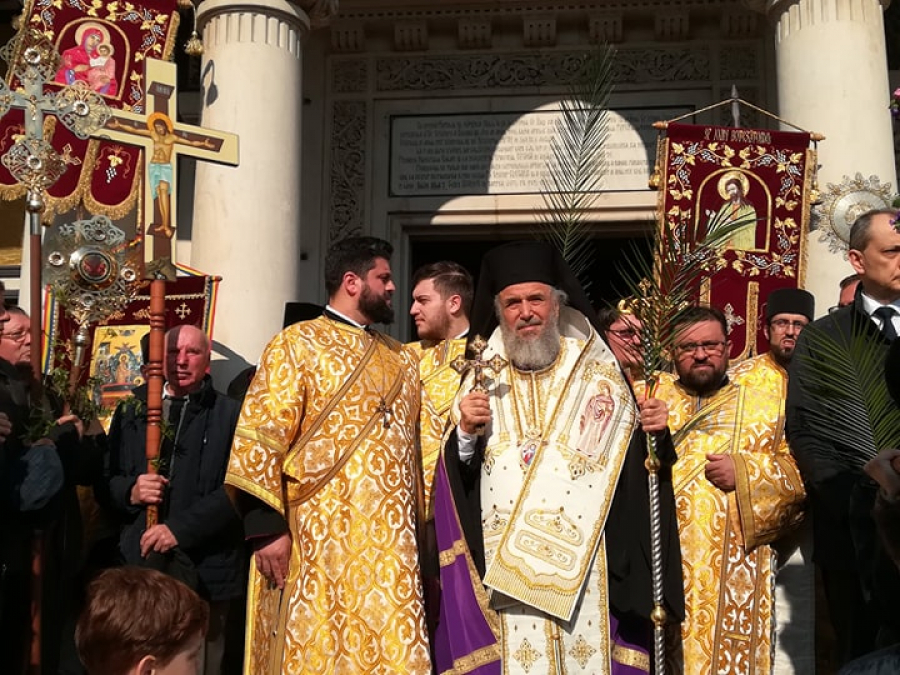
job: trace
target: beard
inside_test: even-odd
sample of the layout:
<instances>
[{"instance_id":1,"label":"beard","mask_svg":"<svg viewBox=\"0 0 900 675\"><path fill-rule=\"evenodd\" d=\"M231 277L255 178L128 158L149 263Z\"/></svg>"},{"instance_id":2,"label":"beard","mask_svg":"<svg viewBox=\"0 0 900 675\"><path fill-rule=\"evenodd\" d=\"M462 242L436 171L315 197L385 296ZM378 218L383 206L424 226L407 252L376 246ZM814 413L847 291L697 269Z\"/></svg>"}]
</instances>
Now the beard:
<instances>
[{"instance_id":1,"label":"beard","mask_svg":"<svg viewBox=\"0 0 900 675\"><path fill-rule=\"evenodd\" d=\"M560 332L556 313L555 317L550 317L537 336L526 338L518 335L513 327L509 327L501 320L500 325L502 337L507 357L518 368L525 370L540 370L552 364L556 359L560 350ZM518 327L529 325L535 325L540 320L535 320L527 322L519 322Z\"/></svg>"},{"instance_id":2,"label":"beard","mask_svg":"<svg viewBox=\"0 0 900 675\"><path fill-rule=\"evenodd\" d=\"M431 322L426 321L420 326L416 326L417 330L417 334L420 340L426 340L439 341L445 339L449 339L450 319L449 315L442 313Z\"/></svg>"},{"instance_id":3,"label":"beard","mask_svg":"<svg viewBox=\"0 0 900 675\"><path fill-rule=\"evenodd\" d=\"M723 381L727 370L727 362L726 360L721 368L712 367L708 369L696 370L691 369L684 373L679 373L679 378L682 384L690 390L700 395L708 394L717 390L721 387Z\"/></svg>"},{"instance_id":4,"label":"beard","mask_svg":"<svg viewBox=\"0 0 900 675\"><path fill-rule=\"evenodd\" d=\"M785 369L789 366L796 346L796 341L795 343L788 346L783 346L779 343L770 343L770 351L775 361Z\"/></svg>"},{"instance_id":5,"label":"beard","mask_svg":"<svg viewBox=\"0 0 900 675\"><path fill-rule=\"evenodd\" d=\"M394 312L390 302L390 295L382 296L377 295L371 291L367 283L360 294L358 308L361 313L368 318L371 323L391 324L394 319Z\"/></svg>"}]
</instances>

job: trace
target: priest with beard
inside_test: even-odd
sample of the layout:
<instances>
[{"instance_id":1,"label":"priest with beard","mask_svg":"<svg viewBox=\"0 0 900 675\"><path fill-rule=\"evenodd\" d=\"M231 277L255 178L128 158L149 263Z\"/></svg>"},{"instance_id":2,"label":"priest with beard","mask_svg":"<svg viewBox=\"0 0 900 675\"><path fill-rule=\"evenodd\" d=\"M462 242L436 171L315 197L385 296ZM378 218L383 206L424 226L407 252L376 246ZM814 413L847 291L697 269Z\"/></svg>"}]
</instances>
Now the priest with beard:
<instances>
[{"instance_id":1,"label":"priest with beard","mask_svg":"<svg viewBox=\"0 0 900 675\"><path fill-rule=\"evenodd\" d=\"M539 242L515 242L491 250L483 260L473 308L471 334L489 337L483 360L508 362L503 368L484 369L486 393L473 389L474 368L469 370L455 401L435 484L435 515L443 594L433 645L438 673L647 673L650 669L651 610L650 531L644 437L656 433L664 468L661 472L662 531L665 607L672 622L683 618L681 566L669 469L675 458L671 437L665 432L666 406L653 398L637 403L617 362L593 323L596 316L583 289L554 248Z\"/></svg>"},{"instance_id":2,"label":"priest with beard","mask_svg":"<svg viewBox=\"0 0 900 675\"><path fill-rule=\"evenodd\" d=\"M394 285L390 263L392 245L374 237L351 237L333 244L326 255L324 281L330 298L322 316L287 327L269 342L245 397L225 481L244 517L245 533L254 550L248 595L246 673L380 673L428 675L431 671L419 569L416 533L420 383L417 357L412 350L371 327L373 323L392 323Z\"/></svg>"}]
</instances>

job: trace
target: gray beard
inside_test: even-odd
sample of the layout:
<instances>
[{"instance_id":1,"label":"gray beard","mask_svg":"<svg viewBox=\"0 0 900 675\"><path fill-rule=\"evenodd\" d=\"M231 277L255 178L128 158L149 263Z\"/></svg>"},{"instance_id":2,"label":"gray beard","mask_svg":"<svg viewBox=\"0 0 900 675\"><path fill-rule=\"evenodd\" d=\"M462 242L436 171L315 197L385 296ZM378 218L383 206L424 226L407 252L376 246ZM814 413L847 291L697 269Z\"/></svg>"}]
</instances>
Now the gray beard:
<instances>
[{"instance_id":1,"label":"gray beard","mask_svg":"<svg viewBox=\"0 0 900 675\"><path fill-rule=\"evenodd\" d=\"M560 351L560 332L557 324L545 324L544 329L536 338L526 339L517 335L514 329L508 327L501 321L500 325L502 337L507 356L514 366L523 370L540 370L552 364L556 359Z\"/></svg>"}]
</instances>

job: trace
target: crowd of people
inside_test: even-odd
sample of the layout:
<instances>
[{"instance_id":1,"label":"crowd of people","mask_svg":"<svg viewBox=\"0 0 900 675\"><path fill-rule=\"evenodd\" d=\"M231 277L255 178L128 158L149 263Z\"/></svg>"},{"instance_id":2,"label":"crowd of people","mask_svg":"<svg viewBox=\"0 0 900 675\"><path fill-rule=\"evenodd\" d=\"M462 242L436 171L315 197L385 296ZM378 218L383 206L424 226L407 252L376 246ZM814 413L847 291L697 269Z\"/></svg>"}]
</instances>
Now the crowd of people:
<instances>
[{"instance_id":1,"label":"crowd of people","mask_svg":"<svg viewBox=\"0 0 900 675\"><path fill-rule=\"evenodd\" d=\"M889 391L900 398L900 237L892 210L861 215L851 230L850 257L856 276L842 282L840 303L817 321L811 293L783 288L765 297L760 321L770 351L731 365L727 317L716 307L694 306L674 319L670 372L644 373L641 325L632 299L598 312L558 252L541 242L512 242L485 255L476 286L464 267L449 261L426 264L413 277L410 311L420 340L405 345L374 328L395 318L390 243L373 237L352 237L331 246L324 267L328 303L319 316L289 325L270 341L236 398L217 393L209 374L211 342L200 328L181 325L165 333L163 436L156 471L146 468L147 387L139 387L115 411L108 434L79 420L34 381L27 316L16 307L0 313L0 482L4 499L0 635L8 672L22 673L39 656L40 672L100 675L226 673L653 673L653 621L664 610L666 670L675 674L872 673L900 672L900 628L893 606L900 597L900 449L883 448L871 462L847 461L855 449L819 424L829 404L816 381L816 333L862 336L878 348ZM659 461L659 510L651 510L646 465L651 440ZM37 435L28 425L34 408L54 411L50 431ZM654 528L659 532L661 575L651 567ZM37 544L42 547L43 575L32 574Z\"/></svg>"}]
</instances>

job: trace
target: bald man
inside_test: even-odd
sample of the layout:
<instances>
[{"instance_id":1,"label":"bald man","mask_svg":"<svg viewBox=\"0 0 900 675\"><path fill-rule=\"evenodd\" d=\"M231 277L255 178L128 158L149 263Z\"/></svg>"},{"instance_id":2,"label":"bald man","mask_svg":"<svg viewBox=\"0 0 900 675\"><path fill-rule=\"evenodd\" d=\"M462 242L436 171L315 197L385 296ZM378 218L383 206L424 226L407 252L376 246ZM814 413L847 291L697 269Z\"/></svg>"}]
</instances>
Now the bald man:
<instances>
[{"instance_id":1,"label":"bald man","mask_svg":"<svg viewBox=\"0 0 900 675\"><path fill-rule=\"evenodd\" d=\"M206 640L204 673L220 673L224 642L222 630L233 601L243 594L243 530L224 488L224 478L239 410L239 403L214 390L208 371L211 352L209 339L201 329L191 326L179 326L168 331L165 339L163 420L163 433L158 474L148 474L146 457L147 385L135 388L134 398L123 401L117 408L110 429L110 464L109 487L111 500L126 522L118 545L125 563L155 567L187 583L211 604L210 627ZM146 509L150 504L159 507L159 523L146 528Z\"/></svg>"}]
</instances>

